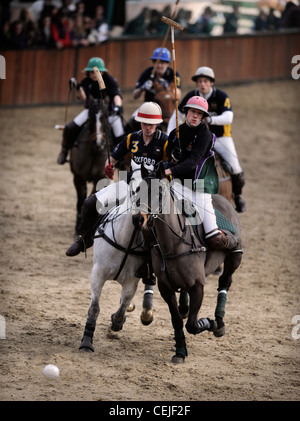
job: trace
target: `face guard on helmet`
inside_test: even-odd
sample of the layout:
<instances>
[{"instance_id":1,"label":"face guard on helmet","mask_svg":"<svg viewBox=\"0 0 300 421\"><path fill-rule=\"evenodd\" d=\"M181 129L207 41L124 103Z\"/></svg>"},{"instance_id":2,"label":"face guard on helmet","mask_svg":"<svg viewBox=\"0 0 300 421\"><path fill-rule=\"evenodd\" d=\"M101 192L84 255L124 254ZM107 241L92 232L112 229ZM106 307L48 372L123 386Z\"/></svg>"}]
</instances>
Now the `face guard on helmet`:
<instances>
[{"instance_id":1,"label":"face guard on helmet","mask_svg":"<svg viewBox=\"0 0 300 421\"><path fill-rule=\"evenodd\" d=\"M170 62L171 60L171 55L168 49L166 48L160 48L162 47L155 49L153 53L152 57L149 58L152 60L156 60L158 59L162 61Z\"/></svg>"},{"instance_id":2,"label":"face guard on helmet","mask_svg":"<svg viewBox=\"0 0 300 421\"><path fill-rule=\"evenodd\" d=\"M105 66L103 59L102 59L98 57L94 57L89 60L87 65L85 69L82 71L87 72L91 72L93 71L93 67L97 67L99 70L100 71L107 71L106 67Z\"/></svg>"},{"instance_id":3,"label":"face guard on helmet","mask_svg":"<svg viewBox=\"0 0 300 421\"><path fill-rule=\"evenodd\" d=\"M205 117L209 116L208 109L208 102L203 98L198 96L194 96L190 98L187 103L184 107L184 110L185 108L187 112L189 108L191 108L196 109L202 111L204 115L203 117Z\"/></svg>"},{"instance_id":4,"label":"face guard on helmet","mask_svg":"<svg viewBox=\"0 0 300 421\"><path fill-rule=\"evenodd\" d=\"M215 82L215 75L213 69L209 68L211 67L202 66L204 67L199 67L196 71L194 77L193 75L191 79L196 82L197 82L198 77L208 77L213 82Z\"/></svg>"},{"instance_id":5,"label":"face guard on helmet","mask_svg":"<svg viewBox=\"0 0 300 421\"><path fill-rule=\"evenodd\" d=\"M136 116L135 115L135 120L142 123L151 124L158 124L163 122L162 116L162 112L161 108L157 103L151 102L145 102L145 103L141 105Z\"/></svg>"}]
</instances>

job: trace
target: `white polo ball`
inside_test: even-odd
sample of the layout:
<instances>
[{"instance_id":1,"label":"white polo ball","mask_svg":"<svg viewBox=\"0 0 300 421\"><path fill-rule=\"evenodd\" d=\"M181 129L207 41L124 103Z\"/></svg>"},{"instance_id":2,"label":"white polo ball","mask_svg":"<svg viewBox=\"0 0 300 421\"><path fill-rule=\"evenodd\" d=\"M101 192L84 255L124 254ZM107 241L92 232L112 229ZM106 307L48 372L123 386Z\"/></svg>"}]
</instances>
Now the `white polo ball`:
<instances>
[{"instance_id":1,"label":"white polo ball","mask_svg":"<svg viewBox=\"0 0 300 421\"><path fill-rule=\"evenodd\" d=\"M50 380L54 380L58 379L59 375L59 368L56 366L52 364L49 364L45 366L42 372L45 377Z\"/></svg>"}]
</instances>

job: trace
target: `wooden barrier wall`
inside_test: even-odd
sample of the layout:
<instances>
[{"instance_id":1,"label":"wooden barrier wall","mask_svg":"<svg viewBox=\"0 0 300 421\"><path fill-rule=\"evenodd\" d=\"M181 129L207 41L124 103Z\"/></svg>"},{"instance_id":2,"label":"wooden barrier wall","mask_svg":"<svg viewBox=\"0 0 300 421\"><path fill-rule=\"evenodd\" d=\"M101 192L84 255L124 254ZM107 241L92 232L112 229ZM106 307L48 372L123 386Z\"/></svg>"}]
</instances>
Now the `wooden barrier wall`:
<instances>
[{"instance_id":1,"label":"wooden barrier wall","mask_svg":"<svg viewBox=\"0 0 300 421\"><path fill-rule=\"evenodd\" d=\"M41 104L65 104L68 91L68 79L74 75L80 81L84 75L82 71L90 57L99 56L103 58L110 73L117 79L122 91L132 90L139 75L147 67L151 65L150 58L154 49L161 45L162 39L126 39L122 38L110 41L98 47L90 47L77 49L47 50L42 49L0 52L5 57L6 65L6 79L0 80L0 106L34 105ZM199 66L206 65L214 68L218 85L225 83L233 83L263 80L273 80L285 78L291 78L292 62L292 57L300 53L300 31L285 33L265 33L254 35L191 38L175 37L176 67L182 78L182 86L187 87L194 86L191 77ZM171 50L170 42L165 46Z\"/></svg>"}]
</instances>

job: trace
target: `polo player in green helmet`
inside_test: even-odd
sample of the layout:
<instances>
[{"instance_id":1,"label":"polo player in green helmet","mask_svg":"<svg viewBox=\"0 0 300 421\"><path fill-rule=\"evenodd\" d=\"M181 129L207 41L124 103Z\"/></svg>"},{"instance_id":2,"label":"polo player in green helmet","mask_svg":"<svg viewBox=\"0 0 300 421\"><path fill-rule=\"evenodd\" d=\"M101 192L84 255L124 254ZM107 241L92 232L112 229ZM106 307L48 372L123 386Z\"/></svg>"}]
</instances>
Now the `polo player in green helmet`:
<instances>
[{"instance_id":1,"label":"polo player in green helmet","mask_svg":"<svg viewBox=\"0 0 300 421\"><path fill-rule=\"evenodd\" d=\"M83 70L86 74L85 78L78 84L75 78L69 79L69 85L70 89L76 89L76 95L77 99L83 101L84 105L84 110L77 115L73 120L64 127L61 149L57 159L57 163L62 165L66 162L69 149L72 147L82 127L89 118L89 100L93 99L100 102L100 91L98 82L92 68L97 67L101 73L106 88L102 91L103 99L108 101L108 120L112 128L115 144L117 144L123 138L124 134L122 119L122 112L123 112L121 91L115 78L110 75L102 58L94 57L89 59L87 65ZM94 135L92 126L91 128L91 135Z\"/></svg>"}]
</instances>

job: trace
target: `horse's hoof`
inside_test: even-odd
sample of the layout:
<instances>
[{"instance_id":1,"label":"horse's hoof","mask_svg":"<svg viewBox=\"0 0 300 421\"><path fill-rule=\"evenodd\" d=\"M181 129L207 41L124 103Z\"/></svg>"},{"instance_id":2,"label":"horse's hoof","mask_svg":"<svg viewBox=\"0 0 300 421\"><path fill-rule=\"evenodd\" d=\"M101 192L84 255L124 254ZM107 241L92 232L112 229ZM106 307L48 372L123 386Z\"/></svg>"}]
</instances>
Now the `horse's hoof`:
<instances>
[{"instance_id":1,"label":"horse's hoof","mask_svg":"<svg viewBox=\"0 0 300 421\"><path fill-rule=\"evenodd\" d=\"M186 319L188 317L189 311L189 307L187 306L180 306L179 304L179 311L183 319Z\"/></svg>"},{"instance_id":2,"label":"horse's hoof","mask_svg":"<svg viewBox=\"0 0 300 421\"><path fill-rule=\"evenodd\" d=\"M82 352L90 353L95 351L94 350L94 349L90 347L82 346L84 347L79 347L79 351Z\"/></svg>"},{"instance_id":3,"label":"horse's hoof","mask_svg":"<svg viewBox=\"0 0 300 421\"><path fill-rule=\"evenodd\" d=\"M79 347L79 351L82 352L94 352L94 348L92 344L90 343L85 343L83 341Z\"/></svg>"},{"instance_id":4,"label":"horse's hoof","mask_svg":"<svg viewBox=\"0 0 300 421\"><path fill-rule=\"evenodd\" d=\"M130 303L127 309L127 312L133 312L135 309L135 304L134 303Z\"/></svg>"},{"instance_id":5,"label":"horse's hoof","mask_svg":"<svg viewBox=\"0 0 300 421\"><path fill-rule=\"evenodd\" d=\"M152 322L154 318L153 317L153 311L151 310L143 309L143 310L140 317L141 321L142 324L146 326L150 325Z\"/></svg>"},{"instance_id":6,"label":"horse's hoof","mask_svg":"<svg viewBox=\"0 0 300 421\"><path fill-rule=\"evenodd\" d=\"M185 360L185 357L184 357L180 355L174 355L171 360L172 363L177 364L183 364Z\"/></svg>"},{"instance_id":7,"label":"horse's hoof","mask_svg":"<svg viewBox=\"0 0 300 421\"><path fill-rule=\"evenodd\" d=\"M215 337L221 337L225 335L225 326L222 327L213 331Z\"/></svg>"},{"instance_id":8,"label":"horse's hoof","mask_svg":"<svg viewBox=\"0 0 300 421\"><path fill-rule=\"evenodd\" d=\"M215 337L221 337L225 335L225 326L224 322L219 328L217 323L218 322L214 321L214 328L212 330Z\"/></svg>"}]
</instances>

